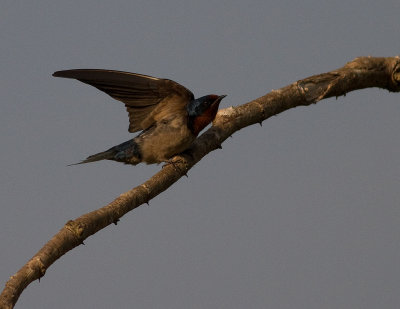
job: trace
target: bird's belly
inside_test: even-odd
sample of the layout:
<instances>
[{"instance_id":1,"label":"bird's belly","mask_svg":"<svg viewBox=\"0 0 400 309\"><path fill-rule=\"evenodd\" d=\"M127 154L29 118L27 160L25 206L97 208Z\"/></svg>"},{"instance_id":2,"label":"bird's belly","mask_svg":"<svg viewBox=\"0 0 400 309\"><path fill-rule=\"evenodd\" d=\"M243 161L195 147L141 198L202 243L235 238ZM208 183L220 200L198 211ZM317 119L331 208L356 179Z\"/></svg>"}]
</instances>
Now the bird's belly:
<instances>
[{"instance_id":1,"label":"bird's belly","mask_svg":"<svg viewBox=\"0 0 400 309\"><path fill-rule=\"evenodd\" d=\"M168 160L175 155L180 153L189 148L194 141L195 137L189 130L183 129L179 129L177 130L167 130L167 132L162 132L158 134L153 134L143 139L140 146L141 148L142 160L148 164L157 163L163 162Z\"/></svg>"}]
</instances>

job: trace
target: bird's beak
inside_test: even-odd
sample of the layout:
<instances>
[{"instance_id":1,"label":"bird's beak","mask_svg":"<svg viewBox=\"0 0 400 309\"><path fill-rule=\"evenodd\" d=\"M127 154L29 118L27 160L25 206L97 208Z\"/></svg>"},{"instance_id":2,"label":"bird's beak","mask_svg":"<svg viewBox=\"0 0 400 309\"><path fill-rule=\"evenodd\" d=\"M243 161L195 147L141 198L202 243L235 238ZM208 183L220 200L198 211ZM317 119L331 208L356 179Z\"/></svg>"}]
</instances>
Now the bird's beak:
<instances>
[{"instance_id":1,"label":"bird's beak","mask_svg":"<svg viewBox=\"0 0 400 309\"><path fill-rule=\"evenodd\" d=\"M218 96L218 98L213 102L213 106L215 104L219 104L223 98L224 98L228 95L220 95L222 96Z\"/></svg>"}]
</instances>

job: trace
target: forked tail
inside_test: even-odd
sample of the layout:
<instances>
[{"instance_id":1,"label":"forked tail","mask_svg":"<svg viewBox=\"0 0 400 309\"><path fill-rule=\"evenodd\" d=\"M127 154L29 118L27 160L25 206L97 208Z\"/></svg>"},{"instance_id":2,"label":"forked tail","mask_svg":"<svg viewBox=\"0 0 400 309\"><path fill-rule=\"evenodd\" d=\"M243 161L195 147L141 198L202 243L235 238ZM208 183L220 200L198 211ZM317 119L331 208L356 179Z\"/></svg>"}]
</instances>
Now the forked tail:
<instances>
[{"instance_id":1,"label":"forked tail","mask_svg":"<svg viewBox=\"0 0 400 309\"><path fill-rule=\"evenodd\" d=\"M80 162L72 164L67 165L70 166L88 163L94 162L102 160L113 160L115 155L117 151L116 150L114 146L113 148L109 149L109 150L92 155L88 157Z\"/></svg>"},{"instance_id":2,"label":"forked tail","mask_svg":"<svg viewBox=\"0 0 400 309\"><path fill-rule=\"evenodd\" d=\"M141 162L141 155L138 144L134 140L130 140L119 145L113 147L103 152L92 155L88 157L84 160L80 162L68 165L69 166L76 165L104 160L112 160L125 163L127 164L131 164L135 165Z\"/></svg>"}]
</instances>

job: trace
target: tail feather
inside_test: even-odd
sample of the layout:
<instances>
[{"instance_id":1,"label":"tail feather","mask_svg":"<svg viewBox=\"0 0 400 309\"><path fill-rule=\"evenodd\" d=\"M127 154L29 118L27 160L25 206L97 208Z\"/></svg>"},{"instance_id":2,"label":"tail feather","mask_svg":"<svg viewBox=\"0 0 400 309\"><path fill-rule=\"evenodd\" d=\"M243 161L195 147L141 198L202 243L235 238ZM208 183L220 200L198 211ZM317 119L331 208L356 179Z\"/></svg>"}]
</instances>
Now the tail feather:
<instances>
[{"instance_id":1,"label":"tail feather","mask_svg":"<svg viewBox=\"0 0 400 309\"><path fill-rule=\"evenodd\" d=\"M141 162L141 153L138 145L134 139L133 139L113 147L103 152L92 155L88 157L84 160L80 162L68 165L69 166L76 165L104 160L112 160L125 163L126 164L130 164L135 165Z\"/></svg>"},{"instance_id":2,"label":"tail feather","mask_svg":"<svg viewBox=\"0 0 400 309\"><path fill-rule=\"evenodd\" d=\"M113 146L113 148L109 149L109 150L92 155L88 157L80 162L72 164L67 165L69 166L77 165L94 162L102 160L107 160L113 159L116 153L116 151Z\"/></svg>"}]
</instances>

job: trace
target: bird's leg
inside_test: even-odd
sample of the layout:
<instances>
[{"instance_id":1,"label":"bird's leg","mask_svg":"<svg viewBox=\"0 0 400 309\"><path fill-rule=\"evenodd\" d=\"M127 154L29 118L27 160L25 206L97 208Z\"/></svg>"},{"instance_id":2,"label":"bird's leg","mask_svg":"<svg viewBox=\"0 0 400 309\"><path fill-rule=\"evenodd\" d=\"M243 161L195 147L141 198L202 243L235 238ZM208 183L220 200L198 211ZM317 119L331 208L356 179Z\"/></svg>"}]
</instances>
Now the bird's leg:
<instances>
[{"instance_id":1,"label":"bird's leg","mask_svg":"<svg viewBox=\"0 0 400 309\"><path fill-rule=\"evenodd\" d=\"M174 168L176 172L181 173L182 173L182 171L177 165L177 163L184 163L184 160L182 159L173 160L173 158L170 159L164 162L166 163L161 167L163 168L167 166L172 164L172 165ZM187 177L189 176L185 173L183 174Z\"/></svg>"}]
</instances>

